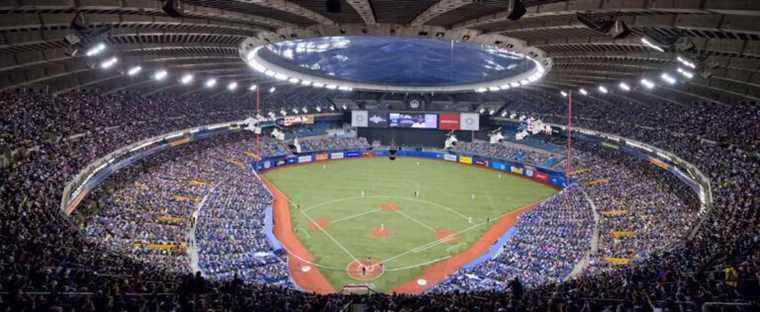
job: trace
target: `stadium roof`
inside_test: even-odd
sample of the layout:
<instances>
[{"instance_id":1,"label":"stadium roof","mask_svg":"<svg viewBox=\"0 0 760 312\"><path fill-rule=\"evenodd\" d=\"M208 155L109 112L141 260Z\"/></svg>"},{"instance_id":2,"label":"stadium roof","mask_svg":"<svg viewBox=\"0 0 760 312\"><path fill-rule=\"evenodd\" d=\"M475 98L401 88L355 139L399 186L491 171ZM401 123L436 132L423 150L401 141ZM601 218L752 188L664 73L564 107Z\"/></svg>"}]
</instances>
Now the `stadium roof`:
<instances>
[{"instance_id":1,"label":"stadium roof","mask_svg":"<svg viewBox=\"0 0 760 312\"><path fill-rule=\"evenodd\" d=\"M163 0L0 0L0 90L43 85L58 93L86 86L107 91L132 90L145 93L186 87L189 93L204 86L196 80L210 78L247 84L276 83L278 92L305 92L310 88L285 81L273 82L263 74L251 70L241 59L240 46L248 38L276 34L286 39L355 31L370 34L379 30L404 29L422 36L435 36L440 31L447 38L462 39L499 35L519 40L546 53L554 63L547 75L526 89L556 95L561 90L597 90L598 85L616 86L623 80L635 82L648 77L659 85L652 90L634 87L630 92L611 92L608 96L633 101L689 103L695 101L735 102L760 99L760 24L756 20L760 12L760 1L708 0L662 1L638 0L579 0L575 1L523 0L528 12L518 21L509 21L506 0L341 0L342 13L328 13L324 0L260 0L254 1L188 0L182 2L184 18L168 17L162 9ZM93 57L85 55L98 44L91 40L72 56L74 47L65 38L72 33L71 22L79 12L87 34L105 30L101 36L106 48ZM578 12L597 20L616 20L624 22L633 33L622 40L591 29L577 18ZM678 55L699 64L693 79L673 85L661 82L661 73L666 69L677 77ZM146 72L165 69L172 78L157 85L150 74L127 76L127 71L138 64ZM664 40L679 39L676 49L656 50L642 41L642 37ZM178 78L186 73L195 74L196 84L183 86ZM115 56L117 60L106 68L102 64Z\"/></svg>"}]
</instances>

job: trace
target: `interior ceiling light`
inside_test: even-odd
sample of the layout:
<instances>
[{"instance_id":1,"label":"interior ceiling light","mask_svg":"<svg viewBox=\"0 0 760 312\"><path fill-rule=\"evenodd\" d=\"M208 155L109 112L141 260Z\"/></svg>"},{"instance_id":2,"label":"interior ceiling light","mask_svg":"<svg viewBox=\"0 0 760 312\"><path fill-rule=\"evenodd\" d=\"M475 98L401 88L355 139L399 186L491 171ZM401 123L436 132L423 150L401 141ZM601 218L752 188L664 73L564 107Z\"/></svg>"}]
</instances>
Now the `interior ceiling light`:
<instances>
[{"instance_id":1,"label":"interior ceiling light","mask_svg":"<svg viewBox=\"0 0 760 312\"><path fill-rule=\"evenodd\" d=\"M104 43L100 43L90 49L86 52L86 56L93 56L99 54L105 50L106 48L106 47Z\"/></svg>"},{"instance_id":2,"label":"interior ceiling light","mask_svg":"<svg viewBox=\"0 0 760 312\"><path fill-rule=\"evenodd\" d=\"M269 93L274 93L276 91L276 87L272 87L269 89Z\"/></svg>"},{"instance_id":3,"label":"interior ceiling light","mask_svg":"<svg viewBox=\"0 0 760 312\"><path fill-rule=\"evenodd\" d=\"M487 91L487 88L479 88L474 91L478 93L483 93Z\"/></svg>"},{"instance_id":4,"label":"interior ceiling light","mask_svg":"<svg viewBox=\"0 0 760 312\"><path fill-rule=\"evenodd\" d=\"M217 80L213 78L207 80L205 85L207 86L205 87L211 88L215 86L217 82Z\"/></svg>"},{"instance_id":5,"label":"interior ceiling light","mask_svg":"<svg viewBox=\"0 0 760 312\"><path fill-rule=\"evenodd\" d=\"M655 86L655 84L651 81L645 78L643 79L641 79L640 83L648 89L653 89Z\"/></svg>"},{"instance_id":6,"label":"interior ceiling light","mask_svg":"<svg viewBox=\"0 0 760 312\"><path fill-rule=\"evenodd\" d=\"M183 76L180 81L183 84L188 84L193 81L193 75L191 74L187 74Z\"/></svg>"},{"instance_id":7,"label":"interior ceiling light","mask_svg":"<svg viewBox=\"0 0 760 312\"><path fill-rule=\"evenodd\" d=\"M235 83L234 81L230 83L229 83L227 87L228 89L228 90L232 91L236 89L238 85L236 81Z\"/></svg>"},{"instance_id":8,"label":"interior ceiling light","mask_svg":"<svg viewBox=\"0 0 760 312\"><path fill-rule=\"evenodd\" d=\"M680 56L677 56L677 60L684 65L693 69L697 68L696 67L696 64Z\"/></svg>"},{"instance_id":9,"label":"interior ceiling light","mask_svg":"<svg viewBox=\"0 0 760 312\"><path fill-rule=\"evenodd\" d=\"M297 84L300 82L300 79L296 78L291 78L288 80L290 83Z\"/></svg>"},{"instance_id":10,"label":"interior ceiling light","mask_svg":"<svg viewBox=\"0 0 760 312\"><path fill-rule=\"evenodd\" d=\"M118 62L118 58L114 56L114 57L111 58L101 63L101 68L106 69L111 67Z\"/></svg>"},{"instance_id":11,"label":"interior ceiling light","mask_svg":"<svg viewBox=\"0 0 760 312\"><path fill-rule=\"evenodd\" d=\"M568 96L567 92L563 91L560 92L561 96L566 97Z\"/></svg>"},{"instance_id":12,"label":"interior ceiling light","mask_svg":"<svg viewBox=\"0 0 760 312\"><path fill-rule=\"evenodd\" d=\"M627 84L624 82L620 82L619 87L622 90L626 91L630 91L631 89L631 87Z\"/></svg>"},{"instance_id":13,"label":"interior ceiling light","mask_svg":"<svg viewBox=\"0 0 760 312\"><path fill-rule=\"evenodd\" d=\"M128 70L127 74L130 76L133 76L140 72L142 70L141 66L135 66Z\"/></svg>"},{"instance_id":14,"label":"interior ceiling light","mask_svg":"<svg viewBox=\"0 0 760 312\"><path fill-rule=\"evenodd\" d=\"M647 39L642 37L641 40L642 43L647 46L660 52L665 52L664 49L656 45Z\"/></svg>"},{"instance_id":15,"label":"interior ceiling light","mask_svg":"<svg viewBox=\"0 0 760 312\"><path fill-rule=\"evenodd\" d=\"M251 85L249 88L250 91L254 91L257 90L257 85L253 84L255 85Z\"/></svg>"},{"instance_id":16,"label":"interior ceiling light","mask_svg":"<svg viewBox=\"0 0 760 312\"><path fill-rule=\"evenodd\" d=\"M168 72L165 70L158 70L154 75L154 79L159 81L162 80L168 76Z\"/></svg>"},{"instance_id":17,"label":"interior ceiling light","mask_svg":"<svg viewBox=\"0 0 760 312\"><path fill-rule=\"evenodd\" d=\"M662 80L672 85L676 83L677 82L676 79L667 73L662 73L660 77Z\"/></svg>"},{"instance_id":18,"label":"interior ceiling light","mask_svg":"<svg viewBox=\"0 0 760 312\"><path fill-rule=\"evenodd\" d=\"M601 93L606 94L608 93L608 89L607 88L603 86L599 86L598 89Z\"/></svg>"},{"instance_id":19,"label":"interior ceiling light","mask_svg":"<svg viewBox=\"0 0 760 312\"><path fill-rule=\"evenodd\" d=\"M692 79L694 76L694 74L693 73L688 71L678 67L677 72L683 76L688 79Z\"/></svg>"},{"instance_id":20,"label":"interior ceiling light","mask_svg":"<svg viewBox=\"0 0 760 312\"><path fill-rule=\"evenodd\" d=\"M585 89L581 88L580 90L579 88L579 92L583 95L586 96L584 95L588 95L588 93Z\"/></svg>"}]
</instances>

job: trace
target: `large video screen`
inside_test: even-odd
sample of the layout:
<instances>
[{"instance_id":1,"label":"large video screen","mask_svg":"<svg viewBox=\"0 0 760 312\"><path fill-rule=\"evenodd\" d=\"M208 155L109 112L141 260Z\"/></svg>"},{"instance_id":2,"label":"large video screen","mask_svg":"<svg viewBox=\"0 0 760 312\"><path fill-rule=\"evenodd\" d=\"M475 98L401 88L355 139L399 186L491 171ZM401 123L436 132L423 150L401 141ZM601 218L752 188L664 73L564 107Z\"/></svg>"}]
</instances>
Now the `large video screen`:
<instances>
[{"instance_id":1,"label":"large video screen","mask_svg":"<svg viewBox=\"0 0 760 312\"><path fill-rule=\"evenodd\" d=\"M408 128L433 129L437 129L438 125L438 118L437 114L413 113L389 113L389 127Z\"/></svg>"}]
</instances>

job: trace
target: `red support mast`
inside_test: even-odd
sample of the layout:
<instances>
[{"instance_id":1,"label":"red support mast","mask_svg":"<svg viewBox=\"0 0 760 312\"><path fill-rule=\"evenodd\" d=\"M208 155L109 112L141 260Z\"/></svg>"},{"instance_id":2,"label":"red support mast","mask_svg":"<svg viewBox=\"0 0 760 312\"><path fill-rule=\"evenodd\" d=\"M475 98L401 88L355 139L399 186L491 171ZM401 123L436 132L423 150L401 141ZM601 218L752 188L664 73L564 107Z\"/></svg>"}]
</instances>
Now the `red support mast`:
<instances>
[{"instance_id":1,"label":"red support mast","mask_svg":"<svg viewBox=\"0 0 760 312\"><path fill-rule=\"evenodd\" d=\"M567 134L566 161L565 172L569 183L569 181L573 170L572 163L572 112L572 92L568 92L568 103L567 116L568 114L567 121Z\"/></svg>"},{"instance_id":2,"label":"red support mast","mask_svg":"<svg viewBox=\"0 0 760 312\"><path fill-rule=\"evenodd\" d=\"M256 87L256 106L257 116L255 117L261 116L260 95L260 88ZM260 140L261 134L257 132L256 137L256 154L261 158L262 153L261 152L261 145ZM259 126L261 125L256 125Z\"/></svg>"}]
</instances>

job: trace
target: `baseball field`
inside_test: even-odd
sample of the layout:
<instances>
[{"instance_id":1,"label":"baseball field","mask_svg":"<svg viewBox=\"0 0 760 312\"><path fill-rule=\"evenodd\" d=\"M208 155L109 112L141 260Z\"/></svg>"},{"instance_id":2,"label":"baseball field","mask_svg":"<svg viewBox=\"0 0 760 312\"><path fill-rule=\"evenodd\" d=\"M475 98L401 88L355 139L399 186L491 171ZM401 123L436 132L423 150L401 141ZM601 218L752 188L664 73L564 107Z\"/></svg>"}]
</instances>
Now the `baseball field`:
<instances>
[{"instance_id":1,"label":"baseball field","mask_svg":"<svg viewBox=\"0 0 760 312\"><path fill-rule=\"evenodd\" d=\"M377 291L386 292L396 291L409 286L431 287L425 277L434 265L449 265L451 259L466 252L484 238L484 234L492 235L495 226L510 226L515 223L498 223L508 217L514 219L526 208L556 193L553 188L521 177L483 168L443 161L412 158L400 158L394 161L378 157L313 163L276 169L267 172L263 175L287 200L292 231L303 246L312 254L313 258L303 260L321 273L337 292L347 285L366 285Z\"/></svg>"}]
</instances>

